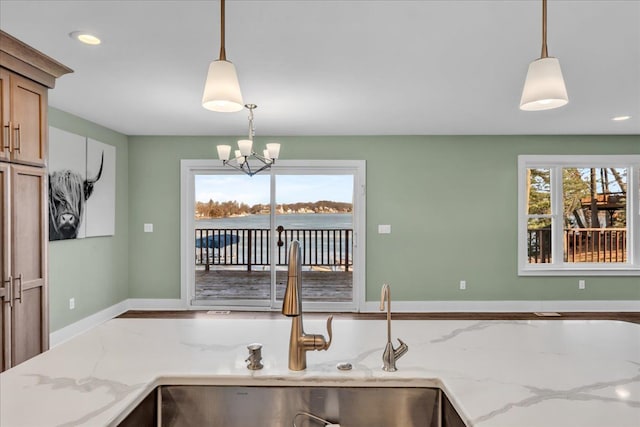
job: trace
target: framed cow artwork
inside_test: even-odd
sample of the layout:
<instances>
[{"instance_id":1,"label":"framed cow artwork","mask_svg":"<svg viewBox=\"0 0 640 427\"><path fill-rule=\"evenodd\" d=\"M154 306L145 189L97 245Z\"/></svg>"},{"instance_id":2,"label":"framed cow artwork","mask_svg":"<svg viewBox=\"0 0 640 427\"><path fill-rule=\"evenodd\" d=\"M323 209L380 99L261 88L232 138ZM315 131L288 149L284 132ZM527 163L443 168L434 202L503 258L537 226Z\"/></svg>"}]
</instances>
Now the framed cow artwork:
<instances>
[{"instance_id":1,"label":"framed cow artwork","mask_svg":"<svg viewBox=\"0 0 640 427\"><path fill-rule=\"evenodd\" d=\"M115 174L116 147L88 138L87 141L87 177L95 177L99 176L92 185L92 192L86 201L85 211L86 221L86 237L109 236L115 234L115 187L116 183Z\"/></svg>"},{"instance_id":2,"label":"framed cow artwork","mask_svg":"<svg viewBox=\"0 0 640 427\"><path fill-rule=\"evenodd\" d=\"M49 155L48 160L49 182L49 240L53 241L98 236L113 235L115 231L115 171L116 149L112 146L52 127L49 127Z\"/></svg>"},{"instance_id":3,"label":"framed cow artwork","mask_svg":"<svg viewBox=\"0 0 640 427\"><path fill-rule=\"evenodd\" d=\"M67 132L50 126L49 131L49 152L48 161L49 183L49 241L82 238L86 237L86 230L84 217L86 170L86 137Z\"/></svg>"}]
</instances>

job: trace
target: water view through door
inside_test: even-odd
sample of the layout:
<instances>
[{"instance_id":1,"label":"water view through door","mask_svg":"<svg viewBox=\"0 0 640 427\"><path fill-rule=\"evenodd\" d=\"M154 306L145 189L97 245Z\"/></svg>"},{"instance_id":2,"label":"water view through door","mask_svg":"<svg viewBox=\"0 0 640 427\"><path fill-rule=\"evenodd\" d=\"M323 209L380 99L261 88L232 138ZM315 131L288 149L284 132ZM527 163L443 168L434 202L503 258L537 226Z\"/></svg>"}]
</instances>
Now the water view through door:
<instances>
[{"instance_id":1,"label":"water view through door","mask_svg":"<svg viewBox=\"0 0 640 427\"><path fill-rule=\"evenodd\" d=\"M303 277L302 295L304 301L329 304L351 302L353 298L353 176L332 174L316 175L287 174L246 176L242 175L210 174L195 176L195 301L202 305L241 306L278 306L281 302L287 277L288 249L292 240L299 240L302 251Z\"/></svg>"}]
</instances>

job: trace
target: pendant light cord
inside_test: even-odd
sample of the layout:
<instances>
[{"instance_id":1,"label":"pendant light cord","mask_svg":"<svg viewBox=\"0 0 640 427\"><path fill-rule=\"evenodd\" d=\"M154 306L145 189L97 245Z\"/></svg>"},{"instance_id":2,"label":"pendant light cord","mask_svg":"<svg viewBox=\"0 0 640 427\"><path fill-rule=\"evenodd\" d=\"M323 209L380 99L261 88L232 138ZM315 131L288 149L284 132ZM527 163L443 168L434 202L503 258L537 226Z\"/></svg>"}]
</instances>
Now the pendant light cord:
<instances>
[{"instance_id":1,"label":"pendant light cord","mask_svg":"<svg viewBox=\"0 0 640 427\"><path fill-rule=\"evenodd\" d=\"M542 19L543 23L542 30L542 47L541 58L548 58L547 41L547 0L542 0L542 5L543 9L542 14Z\"/></svg>"},{"instance_id":2,"label":"pendant light cord","mask_svg":"<svg viewBox=\"0 0 640 427\"><path fill-rule=\"evenodd\" d=\"M225 0L220 0L221 4L221 27L220 25L221 31L221 43L220 47L219 60L224 60L226 61L225 38Z\"/></svg>"}]
</instances>

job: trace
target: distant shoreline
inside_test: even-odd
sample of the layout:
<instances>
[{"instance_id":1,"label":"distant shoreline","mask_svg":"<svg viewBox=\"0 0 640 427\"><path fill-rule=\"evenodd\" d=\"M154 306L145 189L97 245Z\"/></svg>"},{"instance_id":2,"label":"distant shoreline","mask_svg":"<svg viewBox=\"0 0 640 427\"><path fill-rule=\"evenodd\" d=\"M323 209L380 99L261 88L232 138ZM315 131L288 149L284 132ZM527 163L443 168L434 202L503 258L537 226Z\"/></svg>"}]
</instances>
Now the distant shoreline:
<instances>
[{"instance_id":1,"label":"distant shoreline","mask_svg":"<svg viewBox=\"0 0 640 427\"><path fill-rule=\"evenodd\" d=\"M198 220L212 220L234 218L250 217L261 216L269 216L271 213L258 213L254 214L248 213L244 213L242 214L237 214L226 216L215 217L209 216L196 216L195 219ZM276 215L333 215L339 214L342 215L349 214L353 214L350 210L349 212L277 212Z\"/></svg>"}]
</instances>

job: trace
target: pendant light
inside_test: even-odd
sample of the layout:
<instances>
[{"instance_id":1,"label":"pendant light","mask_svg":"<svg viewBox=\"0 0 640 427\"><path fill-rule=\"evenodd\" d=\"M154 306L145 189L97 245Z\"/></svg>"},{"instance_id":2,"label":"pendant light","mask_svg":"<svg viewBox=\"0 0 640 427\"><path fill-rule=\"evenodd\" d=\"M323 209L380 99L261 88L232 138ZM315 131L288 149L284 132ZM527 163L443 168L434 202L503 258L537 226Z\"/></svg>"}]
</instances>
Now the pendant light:
<instances>
[{"instance_id":1,"label":"pendant light","mask_svg":"<svg viewBox=\"0 0 640 427\"><path fill-rule=\"evenodd\" d=\"M202 102L203 107L210 110L220 112L236 112L242 110L244 107L236 70L234 65L226 59L225 42L225 0L220 0L221 10L221 41L219 59L212 62L209 67Z\"/></svg>"},{"instance_id":2,"label":"pendant light","mask_svg":"<svg viewBox=\"0 0 640 427\"><path fill-rule=\"evenodd\" d=\"M547 0L542 0L543 11L542 46L542 52L540 58L530 63L528 70L520 104L520 109L526 111L537 111L557 108L568 104L568 97L558 58L548 57L547 44Z\"/></svg>"}]
</instances>

